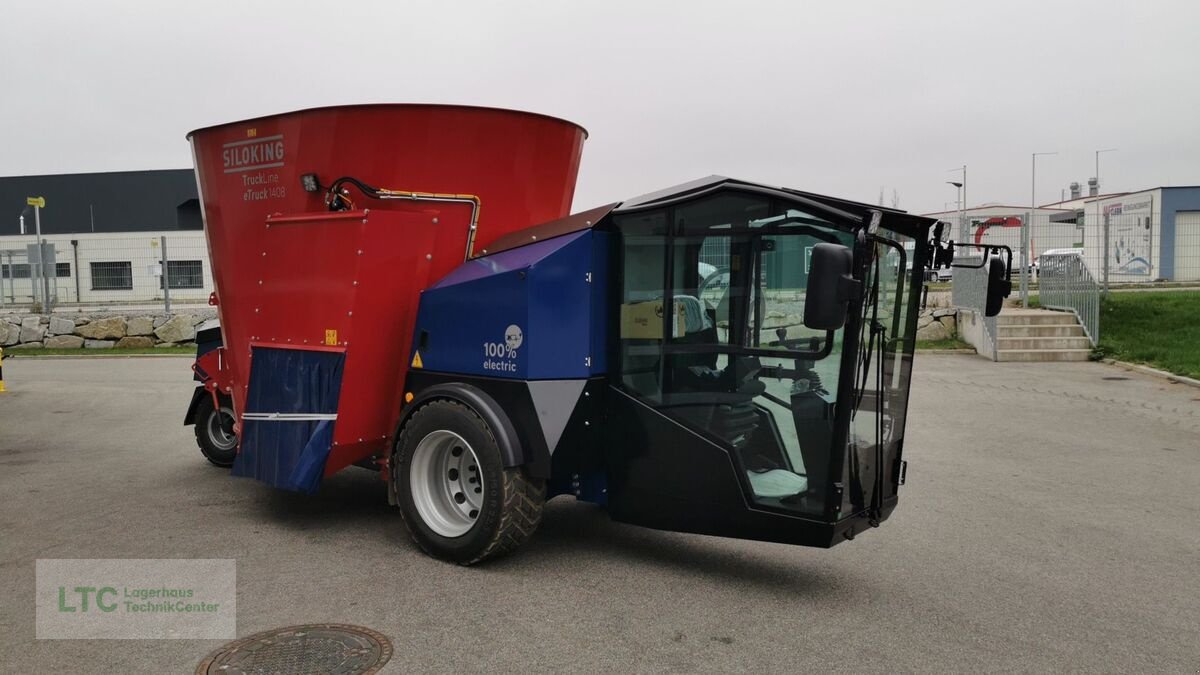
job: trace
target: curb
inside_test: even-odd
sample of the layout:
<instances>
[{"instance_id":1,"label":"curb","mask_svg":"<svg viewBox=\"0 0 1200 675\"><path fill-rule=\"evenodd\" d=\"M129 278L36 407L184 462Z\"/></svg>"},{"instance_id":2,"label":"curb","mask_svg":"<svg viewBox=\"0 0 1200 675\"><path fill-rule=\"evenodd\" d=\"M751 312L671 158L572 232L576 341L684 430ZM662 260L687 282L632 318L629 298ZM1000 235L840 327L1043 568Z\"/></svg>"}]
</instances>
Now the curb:
<instances>
[{"instance_id":1,"label":"curb","mask_svg":"<svg viewBox=\"0 0 1200 675\"><path fill-rule=\"evenodd\" d=\"M1174 374L1147 366L1106 358L1101 361L1106 364L1119 367L1162 379L1175 383L1182 384L1193 387L1200 388L1200 380Z\"/></svg>"},{"instance_id":2,"label":"curb","mask_svg":"<svg viewBox=\"0 0 1200 675\"><path fill-rule=\"evenodd\" d=\"M917 349L915 353L920 354L947 355L955 355L960 354L973 355L977 355L977 351L974 349L963 348L961 349Z\"/></svg>"}]
</instances>

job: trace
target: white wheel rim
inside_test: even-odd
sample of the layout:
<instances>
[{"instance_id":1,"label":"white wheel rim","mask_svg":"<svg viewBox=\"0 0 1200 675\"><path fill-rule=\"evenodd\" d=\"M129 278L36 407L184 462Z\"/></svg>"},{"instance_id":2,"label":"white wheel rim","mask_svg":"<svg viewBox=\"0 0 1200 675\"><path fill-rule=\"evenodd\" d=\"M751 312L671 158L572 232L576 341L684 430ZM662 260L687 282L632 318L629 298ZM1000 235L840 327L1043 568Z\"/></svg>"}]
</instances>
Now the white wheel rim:
<instances>
[{"instance_id":1,"label":"white wheel rim","mask_svg":"<svg viewBox=\"0 0 1200 675\"><path fill-rule=\"evenodd\" d=\"M443 537L454 538L466 534L474 525L482 508L485 492L479 461L471 446L458 434L444 429L430 433L420 440L414 450L409 473L409 485L414 504L424 523L432 530Z\"/></svg>"},{"instance_id":2,"label":"white wheel rim","mask_svg":"<svg viewBox=\"0 0 1200 675\"><path fill-rule=\"evenodd\" d=\"M210 415L207 422L207 429L209 437L215 447L219 450L226 451L231 450L237 445L237 438L232 429L235 418L232 408L223 406Z\"/></svg>"}]
</instances>

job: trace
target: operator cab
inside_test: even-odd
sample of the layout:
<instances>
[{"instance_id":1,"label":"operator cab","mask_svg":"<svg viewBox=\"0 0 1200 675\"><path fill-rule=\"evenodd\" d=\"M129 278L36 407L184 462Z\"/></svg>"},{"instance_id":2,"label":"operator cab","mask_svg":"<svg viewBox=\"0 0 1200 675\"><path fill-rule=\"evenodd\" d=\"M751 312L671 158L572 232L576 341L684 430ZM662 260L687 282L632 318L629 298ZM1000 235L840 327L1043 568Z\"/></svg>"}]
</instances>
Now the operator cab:
<instances>
[{"instance_id":1,"label":"operator cab","mask_svg":"<svg viewBox=\"0 0 1200 675\"><path fill-rule=\"evenodd\" d=\"M618 287L613 387L628 399L629 420L616 423L609 447L643 447L617 460L609 506L618 519L670 529L829 546L836 532L852 532L880 521L894 508L912 361L918 296L924 265L925 220L890 210L867 238L868 207L851 203L827 204L802 194L716 178L707 185L624 204L612 214ZM815 293L817 269L830 251L845 253L845 284ZM840 303L840 320L828 325L814 319ZM833 298L833 294L857 288L856 297ZM859 267L850 270L851 250ZM723 491L715 474L729 483Z\"/></svg>"}]
</instances>

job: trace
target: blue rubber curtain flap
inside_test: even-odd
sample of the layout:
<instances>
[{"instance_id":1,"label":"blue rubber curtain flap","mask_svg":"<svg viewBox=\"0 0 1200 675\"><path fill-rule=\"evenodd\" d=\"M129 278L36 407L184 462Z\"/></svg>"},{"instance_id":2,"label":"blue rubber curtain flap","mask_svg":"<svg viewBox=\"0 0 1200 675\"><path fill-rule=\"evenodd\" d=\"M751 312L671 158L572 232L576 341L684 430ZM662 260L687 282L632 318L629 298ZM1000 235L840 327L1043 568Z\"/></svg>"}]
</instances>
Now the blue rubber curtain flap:
<instances>
[{"instance_id":1,"label":"blue rubber curtain flap","mask_svg":"<svg viewBox=\"0 0 1200 675\"><path fill-rule=\"evenodd\" d=\"M344 353L336 352L256 347L252 351L251 371L245 411L242 416L241 448L232 468L233 475L251 477L277 487L311 494L318 490L332 444L345 357Z\"/></svg>"}]
</instances>

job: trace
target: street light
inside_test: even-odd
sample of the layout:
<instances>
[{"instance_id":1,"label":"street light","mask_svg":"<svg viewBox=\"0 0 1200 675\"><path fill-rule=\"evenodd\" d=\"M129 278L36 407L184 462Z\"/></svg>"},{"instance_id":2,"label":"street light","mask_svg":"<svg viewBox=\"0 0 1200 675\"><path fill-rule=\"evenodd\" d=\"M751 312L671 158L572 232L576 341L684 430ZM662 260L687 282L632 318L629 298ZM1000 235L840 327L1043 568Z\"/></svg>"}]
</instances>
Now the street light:
<instances>
[{"instance_id":1,"label":"street light","mask_svg":"<svg viewBox=\"0 0 1200 675\"><path fill-rule=\"evenodd\" d=\"M946 183L956 187L957 190L956 195L956 203L955 201L956 208L959 212L959 216L960 224L963 219L963 215L962 208L963 204L961 196L963 184L959 182L951 181L946 181Z\"/></svg>"},{"instance_id":2,"label":"street light","mask_svg":"<svg viewBox=\"0 0 1200 675\"><path fill-rule=\"evenodd\" d=\"M969 237L967 230L966 218L965 214L967 193L966 194L967 176L967 165L961 167L948 170L948 172L957 172L961 171L962 175L961 183L955 182L950 182L961 189L959 225L959 232L958 241L966 241Z\"/></svg>"},{"instance_id":3,"label":"street light","mask_svg":"<svg viewBox=\"0 0 1200 675\"><path fill-rule=\"evenodd\" d=\"M1095 150L1095 172L1094 176L1096 181L1097 191L1099 193L1100 180L1099 165L1099 156L1101 153L1118 151L1116 148L1111 148L1107 149Z\"/></svg>"},{"instance_id":4,"label":"street light","mask_svg":"<svg viewBox=\"0 0 1200 675\"><path fill-rule=\"evenodd\" d=\"M1044 156L1057 155L1057 152L1033 152L1032 157L1031 182L1031 209L1022 224L1021 233L1021 254L1020 258L1021 264L1021 274L1020 283L1022 306L1028 308L1029 272L1029 230L1036 205L1036 160L1038 156Z\"/></svg>"},{"instance_id":5,"label":"street light","mask_svg":"<svg viewBox=\"0 0 1200 675\"><path fill-rule=\"evenodd\" d=\"M1031 187L1031 208L1036 208L1036 158L1039 156L1057 155L1057 152L1034 152L1032 156Z\"/></svg>"}]
</instances>

